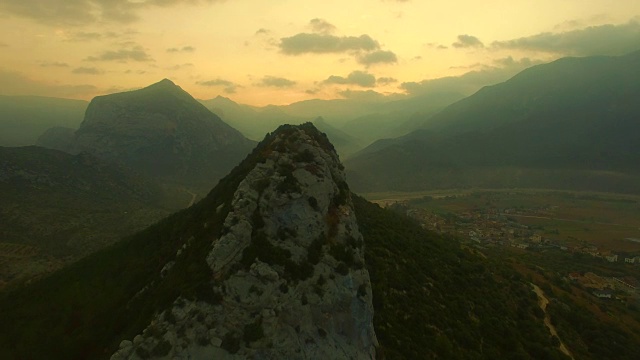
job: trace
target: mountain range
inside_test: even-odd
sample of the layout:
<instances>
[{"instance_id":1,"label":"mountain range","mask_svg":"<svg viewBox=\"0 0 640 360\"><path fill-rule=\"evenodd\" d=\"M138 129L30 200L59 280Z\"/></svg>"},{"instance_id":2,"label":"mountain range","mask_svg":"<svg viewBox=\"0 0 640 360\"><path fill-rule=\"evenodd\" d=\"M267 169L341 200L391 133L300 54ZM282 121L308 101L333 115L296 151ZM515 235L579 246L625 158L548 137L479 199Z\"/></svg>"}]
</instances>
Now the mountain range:
<instances>
[{"instance_id":1,"label":"mountain range","mask_svg":"<svg viewBox=\"0 0 640 360\"><path fill-rule=\"evenodd\" d=\"M353 156L346 164L354 188L362 190L399 190L468 187L539 187L640 193L638 182L640 158L640 103L636 100L640 94L640 51L625 56L608 57L566 58L525 70L504 83L481 89L475 94L457 102L423 121L420 129L399 138L380 140Z\"/></svg>"},{"instance_id":2,"label":"mountain range","mask_svg":"<svg viewBox=\"0 0 640 360\"><path fill-rule=\"evenodd\" d=\"M410 97L387 97L380 95L365 95L361 97L329 100L318 99L303 101L284 106L275 106L255 107L238 104L227 98L219 96L213 99L200 101L210 110L251 139L260 140L267 133L282 124L298 124L312 120L319 129L327 134L341 156L348 157L372 142L381 138L392 136L400 136L420 127L424 118L434 114L446 106L462 98L462 94L450 93L436 93Z\"/></svg>"},{"instance_id":3,"label":"mountain range","mask_svg":"<svg viewBox=\"0 0 640 360\"><path fill-rule=\"evenodd\" d=\"M0 296L0 355L4 358L96 359L199 358L209 357L225 359L258 358L385 358L404 359L427 358L565 358L549 336L529 284L501 262L489 262L450 239L427 232L407 218L375 206L351 193L336 153L329 140L311 124L283 126L268 136L201 201L142 231L28 286L17 288Z\"/></svg>"}]
</instances>

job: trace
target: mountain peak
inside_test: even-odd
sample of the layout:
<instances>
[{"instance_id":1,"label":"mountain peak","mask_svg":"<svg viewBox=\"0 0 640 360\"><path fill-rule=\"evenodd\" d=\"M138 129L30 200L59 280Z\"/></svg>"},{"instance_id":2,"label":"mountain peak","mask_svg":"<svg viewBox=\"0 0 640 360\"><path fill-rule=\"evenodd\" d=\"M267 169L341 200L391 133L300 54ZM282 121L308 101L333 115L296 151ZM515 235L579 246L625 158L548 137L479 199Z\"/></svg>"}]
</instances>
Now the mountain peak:
<instances>
[{"instance_id":1,"label":"mountain peak","mask_svg":"<svg viewBox=\"0 0 640 360\"><path fill-rule=\"evenodd\" d=\"M299 126L283 125L267 136L248 158L230 175L236 182L234 194L222 205L218 205L216 212L224 218L221 233L211 241L210 251L198 254L206 258L207 273L199 278L208 279L204 285L210 295L208 301L197 301L180 297L167 309L152 320L151 325L131 341L123 341L120 349L111 359L128 359L130 355L155 349L162 343L165 356L185 358L276 358L280 359L305 358L339 358L374 359L377 341L373 327L373 310L370 278L364 262L364 240L359 231L351 196L337 155L325 136L308 122ZM194 330L195 344L182 330L186 328ZM178 254L174 265L166 269L177 268L181 258ZM229 184L225 178L220 184Z\"/></svg>"},{"instance_id":2,"label":"mountain peak","mask_svg":"<svg viewBox=\"0 0 640 360\"><path fill-rule=\"evenodd\" d=\"M159 92L162 93L169 93L184 97L186 99L192 99L191 95L185 91L179 86L172 81L166 78L165 78L160 81L139 90L137 92L152 92L156 94Z\"/></svg>"},{"instance_id":3,"label":"mountain peak","mask_svg":"<svg viewBox=\"0 0 640 360\"><path fill-rule=\"evenodd\" d=\"M176 87L180 88L174 82L166 78L165 78L160 81L156 83L149 86L150 87L154 86L159 87L165 87L170 88L168 87L174 88L172 87Z\"/></svg>"},{"instance_id":4,"label":"mountain peak","mask_svg":"<svg viewBox=\"0 0 640 360\"><path fill-rule=\"evenodd\" d=\"M77 151L88 151L108 160L115 160L154 176L182 177L188 181L198 178L209 188L255 145L249 141L170 80L165 79L142 89L102 96L94 98L87 108L84 121L76 133L75 146Z\"/></svg>"}]
</instances>

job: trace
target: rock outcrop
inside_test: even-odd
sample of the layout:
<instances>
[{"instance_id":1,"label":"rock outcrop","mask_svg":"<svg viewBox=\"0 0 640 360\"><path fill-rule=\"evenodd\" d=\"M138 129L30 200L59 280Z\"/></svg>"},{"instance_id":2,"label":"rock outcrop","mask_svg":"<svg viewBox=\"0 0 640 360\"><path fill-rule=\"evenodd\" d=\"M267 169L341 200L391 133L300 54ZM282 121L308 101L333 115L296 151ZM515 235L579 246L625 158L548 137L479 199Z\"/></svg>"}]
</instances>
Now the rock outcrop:
<instances>
[{"instance_id":1,"label":"rock outcrop","mask_svg":"<svg viewBox=\"0 0 640 360\"><path fill-rule=\"evenodd\" d=\"M143 332L132 339L123 341L112 359L166 358L171 359L374 359L377 342L373 327L373 312L371 286L368 272L365 266L363 238L360 234L342 165L328 139L310 124L298 126L282 126L254 154L260 158L235 190L221 236L212 240L211 251L204 256L212 274L209 301L197 301L179 297L170 307L157 315ZM172 272L171 265L162 271Z\"/></svg>"},{"instance_id":2,"label":"rock outcrop","mask_svg":"<svg viewBox=\"0 0 640 360\"><path fill-rule=\"evenodd\" d=\"M105 159L118 161L145 173L157 176L196 180L206 179L215 181L224 175L254 147L255 143L245 138L242 134L225 123L182 89L169 80L165 79L157 83L139 90L95 97L88 106L84 120L75 135L74 152L87 151Z\"/></svg>"}]
</instances>

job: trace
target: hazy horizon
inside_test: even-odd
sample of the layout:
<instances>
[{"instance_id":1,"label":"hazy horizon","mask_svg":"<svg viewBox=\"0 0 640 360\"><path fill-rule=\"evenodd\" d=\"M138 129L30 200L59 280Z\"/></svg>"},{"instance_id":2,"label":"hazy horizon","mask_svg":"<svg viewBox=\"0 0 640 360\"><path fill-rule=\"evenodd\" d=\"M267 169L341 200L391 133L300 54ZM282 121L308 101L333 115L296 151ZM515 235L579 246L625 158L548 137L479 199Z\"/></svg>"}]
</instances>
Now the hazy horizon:
<instances>
[{"instance_id":1,"label":"hazy horizon","mask_svg":"<svg viewBox=\"0 0 640 360\"><path fill-rule=\"evenodd\" d=\"M263 2L252 0L151 1L53 0L47 2L0 0L1 36L0 95L35 95L90 100L93 96L141 88L165 78L170 79L197 98L208 99L221 95L238 102L257 106L287 104L313 98L326 99L383 94L416 94L427 91L453 91L468 95L483 86L503 81L529 66L566 56L619 55L640 49L640 3L591 0L516 2L502 0L479 3L467 0L436 4L405 0L315 1L301 3L289 1Z\"/></svg>"}]
</instances>

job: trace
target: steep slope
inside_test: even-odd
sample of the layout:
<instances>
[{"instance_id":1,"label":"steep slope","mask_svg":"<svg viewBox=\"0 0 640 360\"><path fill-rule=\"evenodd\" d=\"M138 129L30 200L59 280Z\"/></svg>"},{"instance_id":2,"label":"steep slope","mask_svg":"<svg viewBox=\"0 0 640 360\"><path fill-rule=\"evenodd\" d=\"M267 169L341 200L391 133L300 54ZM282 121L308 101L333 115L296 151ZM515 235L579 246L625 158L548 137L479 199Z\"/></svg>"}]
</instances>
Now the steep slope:
<instances>
[{"instance_id":1,"label":"steep slope","mask_svg":"<svg viewBox=\"0 0 640 360\"><path fill-rule=\"evenodd\" d=\"M236 190L220 238L214 241L206 260L213 276L212 291L218 298L218 306L179 298L130 343L124 343L113 359L123 359L162 347L169 356L221 358L233 354L235 358L374 358L376 341L372 323L373 314L369 276L364 266L363 245L341 167L333 148L311 125L298 128L281 128L262 151L260 162L247 174ZM194 328L195 338L190 341L179 335L183 328Z\"/></svg>"},{"instance_id":2,"label":"steep slope","mask_svg":"<svg viewBox=\"0 0 640 360\"><path fill-rule=\"evenodd\" d=\"M165 79L144 89L96 97L92 100L87 109L85 118L77 132L74 146L77 151L88 151L101 158L118 161L147 174L184 182L186 181L210 187L248 153L255 144L225 123L188 94L169 80Z\"/></svg>"},{"instance_id":3,"label":"steep slope","mask_svg":"<svg viewBox=\"0 0 640 360\"><path fill-rule=\"evenodd\" d=\"M640 171L640 104L635 100L640 94L640 75L637 70L640 63L640 51L625 56L613 57L569 58L527 69L505 83L482 89L477 93L448 107L425 123L426 131L417 131L399 138L373 144L346 162L354 188L363 190L410 189L470 186L497 187L544 187L607 191L638 192L637 177Z\"/></svg>"},{"instance_id":4,"label":"steep slope","mask_svg":"<svg viewBox=\"0 0 640 360\"><path fill-rule=\"evenodd\" d=\"M269 136L201 202L106 250L91 256L32 286L16 290L0 299L0 317L4 325L0 339L0 355L4 358L27 357L64 358L105 358L115 351L114 358L136 358L178 356L236 358L256 357L279 358L374 358L376 341L372 325L371 287L363 256L363 244L341 165L331 143L310 124L298 127L284 126ZM95 298L96 283L101 289L100 299Z\"/></svg>"},{"instance_id":5,"label":"steep slope","mask_svg":"<svg viewBox=\"0 0 640 360\"><path fill-rule=\"evenodd\" d=\"M0 147L0 229L0 240L4 250L0 257L0 282L7 283L23 280L44 272L49 272L67 262L78 258L114 242L123 236L148 226L178 207L168 208L163 205L167 200L159 187L153 183L85 153L74 155L38 147L7 148Z\"/></svg>"},{"instance_id":6,"label":"steep slope","mask_svg":"<svg viewBox=\"0 0 640 360\"><path fill-rule=\"evenodd\" d=\"M21 146L34 145L38 137L47 129L56 126L77 128L81 122L88 104L87 101L56 98L32 96L0 96L0 146Z\"/></svg>"}]
</instances>

